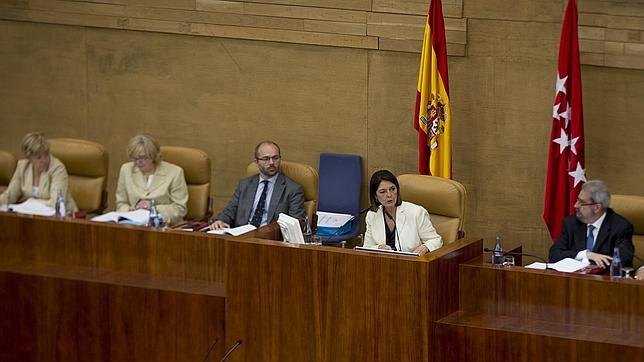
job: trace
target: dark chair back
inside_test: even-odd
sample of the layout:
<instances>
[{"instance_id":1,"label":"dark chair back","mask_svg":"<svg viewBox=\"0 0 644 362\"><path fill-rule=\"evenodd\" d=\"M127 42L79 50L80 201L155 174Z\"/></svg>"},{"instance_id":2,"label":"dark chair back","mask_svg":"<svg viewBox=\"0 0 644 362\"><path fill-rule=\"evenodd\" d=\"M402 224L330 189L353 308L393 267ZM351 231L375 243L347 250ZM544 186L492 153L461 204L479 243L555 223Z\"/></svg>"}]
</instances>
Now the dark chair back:
<instances>
[{"instance_id":1,"label":"dark chair back","mask_svg":"<svg viewBox=\"0 0 644 362\"><path fill-rule=\"evenodd\" d=\"M335 242L352 238L358 235L360 231L360 206L362 174L362 165L360 156L348 154L320 153L319 176L319 190L318 211L349 214L354 215L350 231L344 234L327 236L323 237L325 242Z\"/></svg>"}]
</instances>

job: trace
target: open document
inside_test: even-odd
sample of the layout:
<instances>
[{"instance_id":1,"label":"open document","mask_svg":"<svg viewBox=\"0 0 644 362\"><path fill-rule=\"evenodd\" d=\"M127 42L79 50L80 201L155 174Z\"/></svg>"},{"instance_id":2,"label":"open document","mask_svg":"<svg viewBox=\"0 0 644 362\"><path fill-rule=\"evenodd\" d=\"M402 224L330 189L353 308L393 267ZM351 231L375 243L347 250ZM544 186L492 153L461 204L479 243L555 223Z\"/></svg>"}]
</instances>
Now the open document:
<instances>
[{"instance_id":1,"label":"open document","mask_svg":"<svg viewBox=\"0 0 644 362\"><path fill-rule=\"evenodd\" d=\"M13 204L9 205L9 209L17 213L41 216L52 216L56 213L54 209L35 199L30 198L25 201L19 204Z\"/></svg>"},{"instance_id":2,"label":"open document","mask_svg":"<svg viewBox=\"0 0 644 362\"><path fill-rule=\"evenodd\" d=\"M223 228L219 229L211 230L207 232L208 234L227 235L238 236L254 230L257 228L253 225L249 224L245 225L243 225L238 227L232 228Z\"/></svg>"},{"instance_id":3,"label":"open document","mask_svg":"<svg viewBox=\"0 0 644 362\"><path fill-rule=\"evenodd\" d=\"M91 221L104 222L110 222L122 224L139 225L147 225L149 218L149 211L144 209L137 209L137 210L125 212L109 212L92 218Z\"/></svg>"}]
</instances>

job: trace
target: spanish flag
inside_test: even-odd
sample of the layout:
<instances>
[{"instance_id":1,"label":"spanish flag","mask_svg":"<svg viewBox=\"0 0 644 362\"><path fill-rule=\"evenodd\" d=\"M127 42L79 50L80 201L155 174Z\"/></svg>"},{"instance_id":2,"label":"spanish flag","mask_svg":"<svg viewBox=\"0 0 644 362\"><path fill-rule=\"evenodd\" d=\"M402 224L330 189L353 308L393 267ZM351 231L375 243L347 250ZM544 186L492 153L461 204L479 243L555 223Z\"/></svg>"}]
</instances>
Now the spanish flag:
<instances>
[{"instance_id":1,"label":"spanish flag","mask_svg":"<svg viewBox=\"0 0 644 362\"><path fill-rule=\"evenodd\" d=\"M419 173L447 178L451 178L451 110L449 96L447 57L444 23L441 0L431 0L427 20L425 24L424 37L419 71L414 122L414 127L418 131L419 151Z\"/></svg>"}]
</instances>

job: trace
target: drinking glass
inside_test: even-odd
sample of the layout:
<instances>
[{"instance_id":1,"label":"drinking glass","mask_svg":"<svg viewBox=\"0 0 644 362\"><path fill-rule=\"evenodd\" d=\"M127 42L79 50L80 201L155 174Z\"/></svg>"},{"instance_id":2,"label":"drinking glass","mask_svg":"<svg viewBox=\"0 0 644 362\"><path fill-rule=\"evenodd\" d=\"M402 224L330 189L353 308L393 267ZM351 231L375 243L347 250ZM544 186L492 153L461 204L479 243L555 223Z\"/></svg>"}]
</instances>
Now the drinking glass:
<instances>
[{"instance_id":1,"label":"drinking glass","mask_svg":"<svg viewBox=\"0 0 644 362\"><path fill-rule=\"evenodd\" d=\"M505 255L503 258L502 266L505 267L510 267L515 265L515 261L514 256L510 255Z\"/></svg>"}]
</instances>

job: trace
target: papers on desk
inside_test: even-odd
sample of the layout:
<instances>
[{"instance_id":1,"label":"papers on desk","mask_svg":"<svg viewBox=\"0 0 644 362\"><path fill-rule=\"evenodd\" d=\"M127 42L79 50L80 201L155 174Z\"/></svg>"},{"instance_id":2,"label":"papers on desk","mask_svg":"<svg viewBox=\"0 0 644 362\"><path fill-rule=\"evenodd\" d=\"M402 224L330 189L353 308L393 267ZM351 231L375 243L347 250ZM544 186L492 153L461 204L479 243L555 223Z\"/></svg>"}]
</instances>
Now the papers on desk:
<instances>
[{"instance_id":1,"label":"papers on desk","mask_svg":"<svg viewBox=\"0 0 644 362\"><path fill-rule=\"evenodd\" d=\"M561 272L576 272L583 269L589 265L588 260L580 261L570 258L566 258L554 263L548 263L547 267ZM541 269L546 269L546 264L536 262L529 265L525 266L526 268Z\"/></svg>"},{"instance_id":2,"label":"papers on desk","mask_svg":"<svg viewBox=\"0 0 644 362\"><path fill-rule=\"evenodd\" d=\"M11 204L8 208L16 213L33 215L42 216L52 216L56 213L54 209L35 199L31 198L19 204Z\"/></svg>"},{"instance_id":3,"label":"papers on desk","mask_svg":"<svg viewBox=\"0 0 644 362\"><path fill-rule=\"evenodd\" d=\"M535 262L534 263L524 266L526 268L542 270L545 270L547 267L547 263Z\"/></svg>"},{"instance_id":4,"label":"papers on desk","mask_svg":"<svg viewBox=\"0 0 644 362\"><path fill-rule=\"evenodd\" d=\"M92 218L91 221L104 222L110 222L122 224L139 225L139 226L148 224L149 216L149 211L144 209L137 209L137 210L125 212L111 212L101 215Z\"/></svg>"},{"instance_id":5,"label":"papers on desk","mask_svg":"<svg viewBox=\"0 0 644 362\"><path fill-rule=\"evenodd\" d=\"M316 213L318 217L317 224L318 227L333 228L340 228L346 224L350 221L354 219L354 216L349 214L333 213L329 212L317 211Z\"/></svg>"},{"instance_id":6,"label":"papers on desk","mask_svg":"<svg viewBox=\"0 0 644 362\"><path fill-rule=\"evenodd\" d=\"M207 233L210 234L223 235L227 235L238 236L254 230L257 228L253 225L249 224L245 225L243 225L238 227L232 228L225 228L213 230L208 231Z\"/></svg>"}]
</instances>

